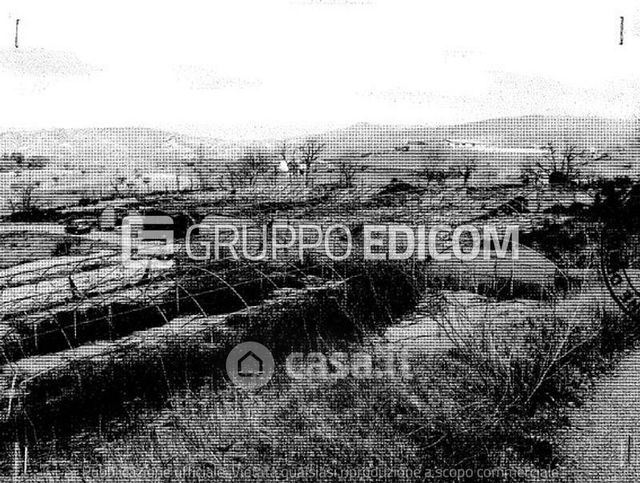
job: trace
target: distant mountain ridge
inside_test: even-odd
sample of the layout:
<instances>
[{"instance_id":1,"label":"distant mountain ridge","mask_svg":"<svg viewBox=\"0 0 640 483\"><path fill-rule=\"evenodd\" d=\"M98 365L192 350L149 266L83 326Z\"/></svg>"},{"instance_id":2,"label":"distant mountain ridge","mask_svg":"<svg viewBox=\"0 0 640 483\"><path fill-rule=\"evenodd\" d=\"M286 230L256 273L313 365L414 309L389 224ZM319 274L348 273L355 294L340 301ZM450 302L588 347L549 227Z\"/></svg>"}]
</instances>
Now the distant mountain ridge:
<instances>
[{"instance_id":1,"label":"distant mountain ridge","mask_svg":"<svg viewBox=\"0 0 640 483\"><path fill-rule=\"evenodd\" d=\"M0 133L0 154L19 152L27 156L46 156L55 161L90 166L96 163L160 163L171 159L195 156L195 150L202 145L209 155L217 144L215 140L202 139L161 130L146 128L126 128L115 128L59 129L30 131L9 131Z\"/></svg>"},{"instance_id":2,"label":"distant mountain ridge","mask_svg":"<svg viewBox=\"0 0 640 483\"><path fill-rule=\"evenodd\" d=\"M476 139L499 146L512 147L542 146L549 142L571 142L593 147L626 145L637 136L638 124L636 120L561 116L532 116L499 118L453 125L433 126L402 126L361 123L342 129L320 133L316 136L328 144L326 155L338 155L348 152L364 152L391 148L411 142L440 143L447 139ZM118 128L58 129L26 131L9 131L0 133L0 155L20 152L27 156L43 156L59 162L88 167L109 164L124 165L158 165L179 159L192 159L197 157L233 159L241 154L242 150L251 145L261 144L273 148L282 142L277 140L251 142L243 141L236 142L218 139L192 136L158 129L124 127ZM302 139L294 138L288 142L294 144Z\"/></svg>"},{"instance_id":3,"label":"distant mountain ridge","mask_svg":"<svg viewBox=\"0 0 640 483\"><path fill-rule=\"evenodd\" d=\"M335 146L341 146L358 151L374 150L392 146L399 146L408 142L438 143L448 139L473 139L504 147L539 147L551 142L560 144L566 142L596 148L608 146L626 145L640 133L637 120L631 119L610 119L593 117L549 116L528 116L492 119L453 125L433 126L410 126L404 127L363 123L352 126L343 130L337 130L323 135L323 139Z\"/></svg>"}]
</instances>

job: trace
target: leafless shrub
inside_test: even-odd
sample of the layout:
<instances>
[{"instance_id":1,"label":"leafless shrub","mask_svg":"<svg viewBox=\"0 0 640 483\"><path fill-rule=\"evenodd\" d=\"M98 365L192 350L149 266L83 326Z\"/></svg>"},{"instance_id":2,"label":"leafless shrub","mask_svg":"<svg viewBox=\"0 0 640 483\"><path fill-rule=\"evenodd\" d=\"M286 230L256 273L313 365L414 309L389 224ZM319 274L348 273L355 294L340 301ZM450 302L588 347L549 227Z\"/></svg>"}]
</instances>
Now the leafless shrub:
<instances>
[{"instance_id":1,"label":"leafless shrub","mask_svg":"<svg viewBox=\"0 0 640 483\"><path fill-rule=\"evenodd\" d=\"M550 141L545 147L545 153L541 159L532 163L525 167L524 173L529 179L538 180L546 177L550 182L558 184L568 184L575 181L580 175L583 168L593 161L600 161L609 157L607 153L596 155L584 148L576 144L567 141L561 145Z\"/></svg>"},{"instance_id":2,"label":"leafless shrub","mask_svg":"<svg viewBox=\"0 0 640 483\"><path fill-rule=\"evenodd\" d=\"M442 185L454 174L449 170L437 167L426 167L416 172L416 176L423 180L428 187L433 184Z\"/></svg>"},{"instance_id":3,"label":"leafless shrub","mask_svg":"<svg viewBox=\"0 0 640 483\"><path fill-rule=\"evenodd\" d=\"M469 155L465 155L459 162L452 166L451 170L452 174L458 177L462 178L464 186L466 187L473 173L477 171L478 167L478 163L475 157Z\"/></svg>"},{"instance_id":4,"label":"leafless shrub","mask_svg":"<svg viewBox=\"0 0 640 483\"><path fill-rule=\"evenodd\" d=\"M357 174L366 171L367 167L361 164L358 164L352 157L346 157L341 159L337 162L336 167L340 177L340 186L346 188L350 188L354 186L354 181Z\"/></svg>"},{"instance_id":5,"label":"leafless shrub","mask_svg":"<svg viewBox=\"0 0 640 483\"><path fill-rule=\"evenodd\" d=\"M316 139L311 139L307 140L302 144L297 149L302 163L304 167L305 185L309 187L311 180L311 176L320 157L327 145Z\"/></svg>"},{"instance_id":6,"label":"leafless shrub","mask_svg":"<svg viewBox=\"0 0 640 483\"><path fill-rule=\"evenodd\" d=\"M241 187L248 186L253 187L259 178L269 172L272 167L272 163L268 155L258 150L251 150L244 155L234 164L227 166L226 172L224 176L220 181L220 187L230 190L235 190Z\"/></svg>"},{"instance_id":7,"label":"leafless shrub","mask_svg":"<svg viewBox=\"0 0 640 483\"><path fill-rule=\"evenodd\" d=\"M32 173L26 172L19 173L16 181L11 184L11 189L14 197L9 201L13 212L22 211L29 211L35 208L34 197L35 191L41 186L41 182L33 177Z\"/></svg>"},{"instance_id":8,"label":"leafless shrub","mask_svg":"<svg viewBox=\"0 0 640 483\"><path fill-rule=\"evenodd\" d=\"M37 189L41 186L42 182L34 175L34 171L43 168L46 164L46 159L39 157L26 157L21 153L13 153L8 158L13 164L16 174L16 180L11 184L12 198L8 201L13 212L20 211L29 211L36 208L34 195Z\"/></svg>"}]
</instances>

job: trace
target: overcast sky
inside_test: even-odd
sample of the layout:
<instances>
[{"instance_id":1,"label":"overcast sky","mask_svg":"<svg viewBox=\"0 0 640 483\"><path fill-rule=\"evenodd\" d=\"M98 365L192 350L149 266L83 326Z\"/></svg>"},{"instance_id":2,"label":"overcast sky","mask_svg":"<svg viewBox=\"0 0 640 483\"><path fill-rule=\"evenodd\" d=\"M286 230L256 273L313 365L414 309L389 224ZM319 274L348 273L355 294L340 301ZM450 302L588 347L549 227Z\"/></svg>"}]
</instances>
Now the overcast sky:
<instances>
[{"instance_id":1,"label":"overcast sky","mask_svg":"<svg viewBox=\"0 0 640 483\"><path fill-rule=\"evenodd\" d=\"M362 122L433 125L509 115L536 114L561 114L629 117L638 114L640 71L640 5L632 0L463 0L459 1L345 0L222 1L156 0L1 0L0 23L0 128L144 126L222 137L256 137L312 131ZM625 45L619 46L619 16L625 15L626 31ZM15 18L20 18L19 49L14 48Z\"/></svg>"}]
</instances>

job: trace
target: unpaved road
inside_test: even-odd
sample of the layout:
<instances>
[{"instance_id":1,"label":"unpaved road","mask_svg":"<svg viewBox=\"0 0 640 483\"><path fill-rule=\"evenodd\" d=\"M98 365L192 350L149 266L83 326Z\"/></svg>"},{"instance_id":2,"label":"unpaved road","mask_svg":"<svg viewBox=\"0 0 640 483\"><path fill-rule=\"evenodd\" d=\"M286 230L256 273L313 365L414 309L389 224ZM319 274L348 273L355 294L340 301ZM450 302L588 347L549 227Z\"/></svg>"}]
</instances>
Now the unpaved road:
<instances>
[{"instance_id":1,"label":"unpaved road","mask_svg":"<svg viewBox=\"0 0 640 483\"><path fill-rule=\"evenodd\" d=\"M560 472L560 481L572 482L593 481L633 482L640 481L640 350L635 350L624 357L616 370L610 375L603 378L596 385L589 400L581 407L574 410L570 416L571 426L562 437L560 441L560 454L565 460Z\"/></svg>"}]
</instances>

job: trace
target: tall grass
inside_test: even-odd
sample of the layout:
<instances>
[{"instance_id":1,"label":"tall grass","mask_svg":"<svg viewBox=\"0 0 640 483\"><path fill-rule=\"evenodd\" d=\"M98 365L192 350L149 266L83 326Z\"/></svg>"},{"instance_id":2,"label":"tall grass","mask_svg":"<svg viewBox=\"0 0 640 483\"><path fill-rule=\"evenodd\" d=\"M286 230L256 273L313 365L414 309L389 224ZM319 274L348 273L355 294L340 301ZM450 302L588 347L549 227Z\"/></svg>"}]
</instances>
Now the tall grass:
<instances>
[{"instance_id":1,"label":"tall grass","mask_svg":"<svg viewBox=\"0 0 640 483\"><path fill-rule=\"evenodd\" d=\"M231 387L174 393L170 407L135 433L105 444L98 460L78 460L63 470L45 473L52 478L82 477L94 481L116 481L119 475L141 471L152 481L165 481L153 471L162 468L176 481L237 481L251 473L256 481L382 481L420 481L425 478L436 479L443 469L502 467L506 471L530 465L547 468L555 464L553 433L564 421L564 409L569 402L578 403L590 376L606 368L612 354L629 342L623 335L630 323L596 284L585 284L578 292L555 304L541 304L537 310L520 317L499 318L491 308L452 312L465 319L465 325L444 315L438 319L454 346L443 354L412 352L412 378L389 377L374 379L347 378L339 381L289 380L280 371L270 385L256 393L241 393ZM329 350L337 345L326 338L303 331L306 343ZM385 353L399 350L397 345L389 344L374 336L374 351ZM357 343L349 348L362 351L366 346ZM282 324L291 330L295 325ZM276 339L284 334L272 333Z\"/></svg>"},{"instance_id":2,"label":"tall grass","mask_svg":"<svg viewBox=\"0 0 640 483\"><path fill-rule=\"evenodd\" d=\"M158 327L135 332L130 338L115 342L109 351L99 352L100 344L23 360L20 364L26 365L36 376L27 380L20 403L20 412L15 411L0 426L0 436L11 441L15 427L25 427L26 440L48 438L53 427L60 433L79 430L102 416L108 418L121 413L122 404L132 401L140 401L152 406L162 403L170 393L185 387L198 387L210 379L221 381L225 356L236 343L246 340L254 340L264 343L278 357L296 348L309 350L326 340L346 340L357 338L367 330L377 330L416 301L418 289L415 285L416 275L389 264L377 267L350 264L330 269L335 283L315 288L283 289L284 293L259 303L254 293L243 300L256 305L228 314L210 315L219 312L225 300L217 299L217 305L208 309L209 315L183 316ZM262 293L258 279L253 285L238 290L243 296L249 289ZM46 371L38 372L37 367L45 367ZM207 279L199 279L200 284L206 284ZM393 300L395 304L387 304L385 300Z\"/></svg>"},{"instance_id":3,"label":"tall grass","mask_svg":"<svg viewBox=\"0 0 640 483\"><path fill-rule=\"evenodd\" d=\"M383 263L360 266L358 274L350 265L330 267L336 279L354 280L345 291L316 291L310 299L284 309L276 307L259 317L238 319L243 334L233 340L256 339L273 349L279 369L273 382L256 393L243 393L224 383L220 372L215 385L199 389L197 384L186 390L175 387L162 390L172 394L166 407L134 432L113 439L103 434L98 455L85 453L37 475L57 482L72 478L89 481L117 481L125 475L142 475L149 481L276 481L421 481L426 478L438 480L444 469L492 468L553 467L557 462L554 450L554 431L566 422L564 410L569 403L579 404L589 378L607 368L618 350L628 345L631 321L622 315L598 280L585 281L567 295L533 303L522 313L496 310L496 302L464 305L452 310L434 306L434 318L448 338L447 350L439 353L420 349L411 352L411 377L356 378L352 376L337 381L291 380L283 373L281 361L286 353L297 350L370 350L383 354L396 354L402 347L380 338L388 324L418 301L426 284L423 267L409 265L401 268ZM319 276L329 268L316 267ZM209 360L212 365L222 365L222 361ZM501 308L514 302L502 302Z\"/></svg>"}]
</instances>

